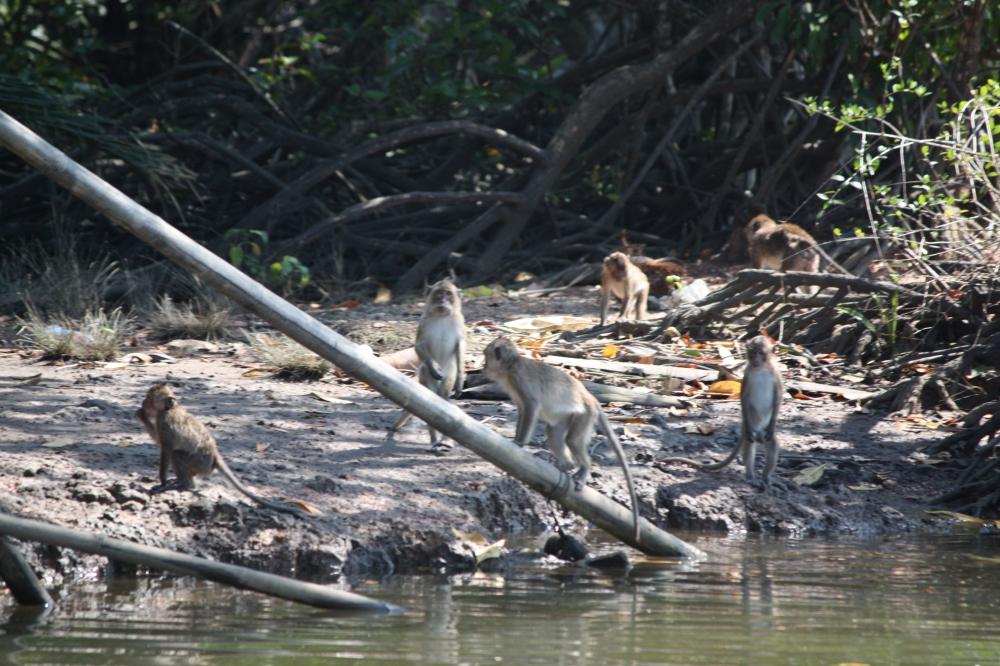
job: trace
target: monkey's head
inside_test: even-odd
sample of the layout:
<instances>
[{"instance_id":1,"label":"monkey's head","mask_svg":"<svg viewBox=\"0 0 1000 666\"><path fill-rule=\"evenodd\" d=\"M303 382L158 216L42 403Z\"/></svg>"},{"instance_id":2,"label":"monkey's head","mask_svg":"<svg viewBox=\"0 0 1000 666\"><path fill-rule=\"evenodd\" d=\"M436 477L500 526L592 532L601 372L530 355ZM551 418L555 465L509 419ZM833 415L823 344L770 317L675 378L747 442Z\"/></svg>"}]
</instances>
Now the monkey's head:
<instances>
[{"instance_id":1,"label":"monkey's head","mask_svg":"<svg viewBox=\"0 0 1000 666\"><path fill-rule=\"evenodd\" d=\"M175 395L169 384L164 383L154 385L148 390L141 407L139 411L145 413L151 420L155 420L157 415L174 407L177 403Z\"/></svg>"},{"instance_id":2,"label":"monkey's head","mask_svg":"<svg viewBox=\"0 0 1000 666\"><path fill-rule=\"evenodd\" d=\"M430 287L426 303L426 310L440 314L447 315L460 308L461 298L460 293L453 283L447 278L439 281Z\"/></svg>"},{"instance_id":3,"label":"monkey's head","mask_svg":"<svg viewBox=\"0 0 1000 666\"><path fill-rule=\"evenodd\" d=\"M611 273L614 277L621 278L625 275L629 259L624 253L616 251L607 256L603 262L605 269Z\"/></svg>"},{"instance_id":4,"label":"monkey's head","mask_svg":"<svg viewBox=\"0 0 1000 666\"><path fill-rule=\"evenodd\" d=\"M755 234L763 229L775 226L777 223L771 218L765 214L758 214L751 219L747 224L745 228L745 233L748 241L752 239Z\"/></svg>"},{"instance_id":5,"label":"monkey's head","mask_svg":"<svg viewBox=\"0 0 1000 666\"><path fill-rule=\"evenodd\" d=\"M515 344L508 338L501 336L491 342L484 351L484 373L488 378L495 379L506 374L512 365L519 361L521 356Z\"/></svg>"},{"instance_id":6,"label":"monkey's head","mask_svg":"<svg viewBox=\"0 0 1000 666\"><path fill-rule=\"evenodd\" d=\"M767 362L769 358L773 355L773 346L769 339L763 335L758 335L747 342L746 347L748 362L751 365L760 365Z\"/></svg>"}]
</instances>

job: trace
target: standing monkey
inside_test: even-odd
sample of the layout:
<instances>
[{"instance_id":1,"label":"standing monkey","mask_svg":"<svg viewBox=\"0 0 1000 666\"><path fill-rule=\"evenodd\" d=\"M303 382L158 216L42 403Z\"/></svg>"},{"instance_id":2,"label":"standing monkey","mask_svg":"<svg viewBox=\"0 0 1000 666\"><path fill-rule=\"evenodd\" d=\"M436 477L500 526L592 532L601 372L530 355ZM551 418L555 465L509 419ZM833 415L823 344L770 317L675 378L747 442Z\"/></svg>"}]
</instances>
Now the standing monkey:
<instances>
[{"instance_id":1,"label":"standing monkey","mask_svg":"<svg viewBox=\"0 0 1000 666\"><path fill-rule=\"evenodd\" d=\"M759 214L748 222L745 230L752 266L758 269L815 272L819 272L820 256L816 242L812 236L798 225L787 223L777 223L766 214Z\"/></svg>"},{"instance_id":2,"label":"standing monkey","mask_svg":"<svg viewBox=\"0 0 1000 666\"><path fill-rule=\"evenodd\" d=\"M624 319L634 312L634 317L639 320L645 319L650 284L647 277L637 266L633 265L627 256L621 252L614 252L604 259L601 280L601 309L600 326L605 325L610 299L612 293L623 302L618 319Z\"/></svg>"},{"instance_id":3,"label":"standing monkey","mask_svg":"<svg viewBox=\"0 0 1000 666\"><path fill-rule=\"evenodd\" d=\"M416 335L415 350L420 363L417 372L419 383L445 399L461 392L465 382L464 359L466 346L465 327L460 293L450 280L444 279L431 286ZM428 425L431 447L440 447L443 439L437 431ZM405 425L412 415L404 411L392 428L396 432Z\"/></svg>"},{"instance_id":4,"label":"standing monkey","mask_svg":"<svg viewBox=\"0 0 1000 666\"><path fill-rule=\"evenodd\" d=\"M518 408L518 420L515 437L517 444L526 445L530 440L539 419L546 425L547 443L561 470L567 471L578 468L572 477L578 492L589 479L592 465L588 448L596 425L612 444L624 472L630 496L634 519L635 540L639 541L639 513L635 488L630 469L620 444L597 400L579 381L559 369L538 361L522 357L514 343L504 337L499 337L486 346L484 372L487 377L499 383L509 395Z\"/></svg>"},{"instance_id":5,"label":"standing monkey","mask_svg":"<svg viewBox=\"0 0 1000 666\"><path fill-rule=\"evenodd\" d=\"M159 472L160 484L152 489L149 493L157 493L169 490L194 490L196 477L210 477L217 468L235 488L250 499L264 507L302 517L306 513L291 505L269 501L253 493L237 479L223 459L211 432L178 402L173 391L167 383L160 383L150 388L136 414L150 436L160 448ZM171 483L167 483L167 472L171 465L177 478Z\"/></svg>"},{"instance_id":6,"label":"standing monkey","mask_svg":"<svg viewBox=\"0 0 1000 666\"><path fill-rule=\"evenodd\" d=\"M754 464L757 443L762 443L766 448L766 458L763 476L763 489L770 490L770 478L776 466L778 457L778 445L775 432L776 421L784 393L783 384L771 342L762 334L751 339L746 346L748 359L741 386L740 400L741 404L741 431L738 443L724 460L706 464L684 458L667 458L662 461L693 465L701 470L716 470L724 468L741 452L744 459L747 482L755 482Z\"/></svg>"}]
</instances>

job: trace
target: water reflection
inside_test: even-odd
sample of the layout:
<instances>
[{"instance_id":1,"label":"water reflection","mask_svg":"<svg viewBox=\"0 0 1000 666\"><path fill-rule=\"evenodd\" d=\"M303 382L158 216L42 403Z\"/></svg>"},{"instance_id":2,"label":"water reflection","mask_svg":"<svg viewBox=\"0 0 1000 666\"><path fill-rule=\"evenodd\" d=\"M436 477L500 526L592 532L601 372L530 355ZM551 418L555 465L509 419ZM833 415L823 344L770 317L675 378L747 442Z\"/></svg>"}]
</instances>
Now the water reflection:
<instances>
[{"instance_id":1,"label":"water reflection","mask_svg":"<svg viewBox=\"0 0 1000 666\"><path fill-rule=\"evenodd\" d=\"M688 537L710 557L699 563L640 562L629 573L606 574L582 569L524 571L512 576L478 574L451 578L414 576L362 583L355 591L405 606L410 612L401 616L343 616L199 582L162 576L113 580L63 589L55 612L32 616L14 610L7 596L0 610L0 654L17 664L307 664L364 662L368 664L840 664L1000 664L1000 636L994 620L1000 593L1000 564L971 557L997 555L997 539L960 535L951 537L890 539L874 541Z\"/></svg>"}]
</instances>

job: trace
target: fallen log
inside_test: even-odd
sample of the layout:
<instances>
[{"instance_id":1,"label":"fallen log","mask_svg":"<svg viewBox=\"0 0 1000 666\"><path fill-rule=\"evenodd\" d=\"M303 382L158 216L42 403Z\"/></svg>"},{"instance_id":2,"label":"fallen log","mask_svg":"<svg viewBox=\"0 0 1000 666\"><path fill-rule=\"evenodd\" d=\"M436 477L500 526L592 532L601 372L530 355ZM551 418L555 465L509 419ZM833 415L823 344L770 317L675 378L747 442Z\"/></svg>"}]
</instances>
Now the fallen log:
<instances>
[{"instance_id":1,"label":"fallen log","mask_svg":"<svg viewBox=\"0 0 1000 666\"><path fill-rule=\"evenodd\" d=\"M363 596L281 576L174 552L166 549L141 545L88 532L51 525L43 522L15 517L0 512L0 534L9 535L25 541L33 541L104 556L116 561L202 578L241 589L249 590L325 609L361 611L384 613L403 612L399 607Z\"/></svg>"}]
</instances>

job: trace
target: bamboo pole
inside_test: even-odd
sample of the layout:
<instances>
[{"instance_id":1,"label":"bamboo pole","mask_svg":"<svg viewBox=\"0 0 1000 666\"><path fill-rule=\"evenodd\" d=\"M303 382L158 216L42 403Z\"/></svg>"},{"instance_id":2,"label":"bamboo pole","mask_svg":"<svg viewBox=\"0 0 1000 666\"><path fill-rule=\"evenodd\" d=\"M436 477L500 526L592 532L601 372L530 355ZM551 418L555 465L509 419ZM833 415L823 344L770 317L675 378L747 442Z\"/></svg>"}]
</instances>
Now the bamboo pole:
<instances>
[{"instance_id":1,"label":"bamboo pole","mask_svg":"<svg viewBox=\"0 0 1000 666\"><path fill-rule=\"evenodd\" d=\"M633 536L631 511L588 487L576 492L566 474L525 451L465 414L462 410L407 377L262 286L77 163L4 112L0 111L0 143L44 174L176 263L293 339L356 378L361 379L394 402L542 494L553 499L628 544L650 555L702 557L701 551L642 519L638 542Z\"/></svg>"},{"instance_id":2,"label":"bamboo pole","mask_svg":"<svg viewBox=\"0 0 1000 666\"><path fill-rule=\"evenodd\" d=\"M18 538L105 556L114 560L190 576L194 576L242 589L249 590L325 609L375 612L380 613L402 612L399 607L353 593L332 589L319 584L304 582L278 575L260 572L244 567L221 563L156 547L146 546L108 537L98 534L51 525L43 522L15 517L0 512L0 533Z\"/></svg>"},{"instance_id":3,"label":"bamboo pole","mask_svg":"<svg viewBox=\"0 0 1000 666\"><path fill-rule=\"evenodd\" d=\"M6 537L0 535L0 576L6 584L17 602L22 605L46 607L52 605L52 599L26 561L17 547Z\"/></svg>"}]
</instances>

